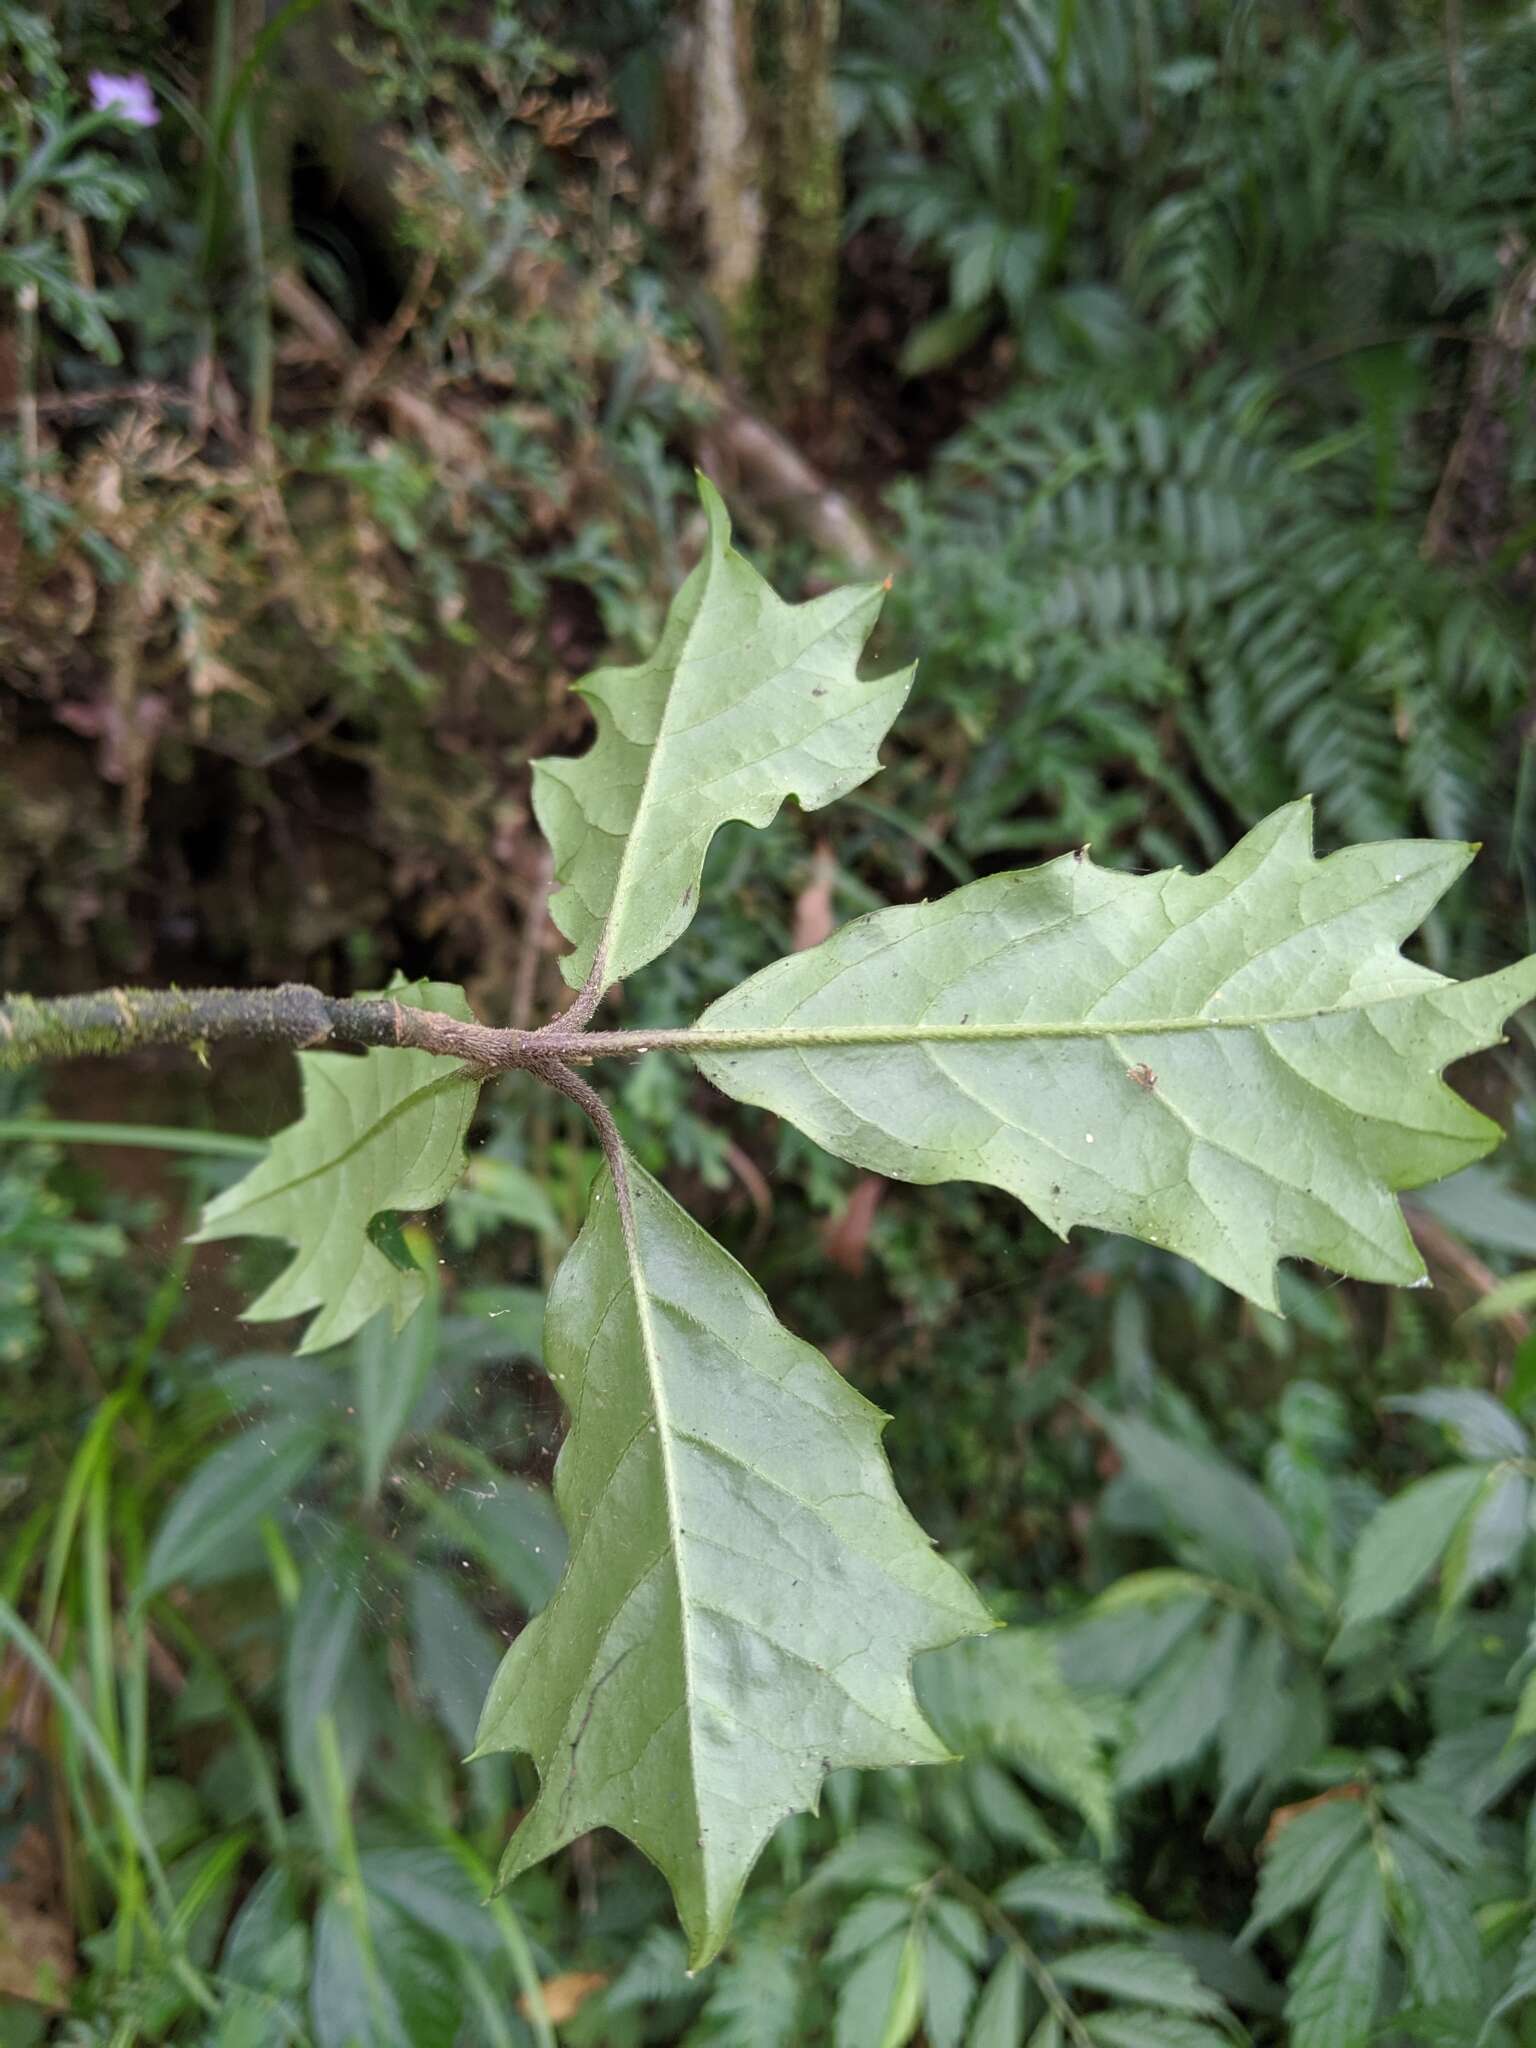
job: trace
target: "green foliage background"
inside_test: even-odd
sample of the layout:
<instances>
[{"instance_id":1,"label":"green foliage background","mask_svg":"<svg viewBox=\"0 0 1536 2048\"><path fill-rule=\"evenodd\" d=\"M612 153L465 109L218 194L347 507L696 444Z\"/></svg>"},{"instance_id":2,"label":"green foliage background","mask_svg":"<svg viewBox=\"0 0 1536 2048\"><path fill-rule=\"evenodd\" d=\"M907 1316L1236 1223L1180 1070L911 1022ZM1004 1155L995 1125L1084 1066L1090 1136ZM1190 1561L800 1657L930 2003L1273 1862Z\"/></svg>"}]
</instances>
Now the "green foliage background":
<instances>
[{"instance_id":1,"label":"green foliage background","mask_svg":"<svg viewBox=\"0 0 1536 2048\"><path fill-rule=\"evenodd\" d=\"M691 1979L660 1879L613 1839L593 1836L484 1907L508 1812L534 1790L504 1756L463 1764L489 1674L555 1585L565 1543L546 1491L560 1421L538 1366L543 1290L577 1227L597 1158L579 1121L509 1080L472 1134L470 1178L416 1246L437 1280L417 1317L299 1361L232 1319L281 1256L177 1249L184 1224L295 1105L287 1069L260 1060L63 1074L0 1094L0 1702L0 2043L662 2043L1195 2048L1226 2036L1307 2048L1536 2039L1532 1481L1536 1145L1520 1031L1461 1084L1515 1133L1501 1157L1417 1201L1435 1293L1368 1292L1289 1269L1271 1318L1155 1250L1088 1237L1064 1249L999 1194L873 1182L653 1060L622 1081L625 1137L893 1422L886 1439L907 1502L1014 1629L920 1664L919 1691L961 1764L831 1782L821 1815L780 1830L721 1963ZM683 8L362 1L348 9L150 8L0 7L1 401L0 982L44 992L126 979L467 979L486 1016L561 1002L553 947L524 943L541 884L526 761L583 744L576 677L644 654L699 543L690 468L711 460L754 558L797 596L842 578L720 455L733 340L707 295L675 130ZM830 396L819 408L744 394L854 496L896 566L877 665L921 664L881 779L833 811L720 834L688 940L623 989L624 1024L689 1017L809 930L1092 842L1104 866L1204 865L1273 807L1313 791L1322 846L1410 832L1482 839L1483 857L1422 942L1444 972L1494 970L1532 944L1530 700L1536 31L1523 7L845 0L835 76L847 193ZM148 75L161 125L79 132L91 71ZM205 1125L201 1153L87 1142L62 1119Z\"/></svg>"}]
</instances>

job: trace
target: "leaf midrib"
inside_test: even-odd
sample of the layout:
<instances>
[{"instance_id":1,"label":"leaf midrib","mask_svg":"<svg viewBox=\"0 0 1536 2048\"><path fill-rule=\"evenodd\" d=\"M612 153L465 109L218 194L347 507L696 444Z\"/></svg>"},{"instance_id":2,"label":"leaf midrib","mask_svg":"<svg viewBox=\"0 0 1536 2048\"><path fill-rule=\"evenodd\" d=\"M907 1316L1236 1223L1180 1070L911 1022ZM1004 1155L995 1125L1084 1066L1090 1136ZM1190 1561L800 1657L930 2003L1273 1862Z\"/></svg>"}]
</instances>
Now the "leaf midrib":
<instances>
[{"instance_id":1,"label":"leaf midrib","mask_svg":"<svg viewBox=\"0 0 1536 2048\"><path fill-rule=\"evenodd\" d=\"M902 1023L798 1025L728 1028L693 1027L592 1035L592 1053L674 1049L686 1052L713 1052L814 1049L824 1047L941 1043L964 1044L1009 1043L1036 1040L1107 1039L1211 1032L1264 1031L1281 1025L1322 1021L1391 1004L1433 998L1438 988L1422 985L1412 989L1296 1010L1241 1015L1109 1020L1056 1020L1016 1023L940 1024Z\"/></svg>"},{"instance_id":2,"label":"leaf midrib","mask_svg":"<svg viewBox=\"0 0 1536 2048\"><path fill-rule=\"evenodd\" d=\"M678 1593L680 1651L683 1670L683 1707L692 1802L695 1813L700 1811L695 1715L696 1690L690 1631L690 1602L684 1560L676 1474L674 1466L670 1414L651 1314L651 1301L644 1271L631 1187L620 1186L616 1178L611 1183L636 1313L655 1426L667 1522L668 1546ZM701 1868L700 1881L708 1913L708 1882Z\"/></svg>"}]
</instances>

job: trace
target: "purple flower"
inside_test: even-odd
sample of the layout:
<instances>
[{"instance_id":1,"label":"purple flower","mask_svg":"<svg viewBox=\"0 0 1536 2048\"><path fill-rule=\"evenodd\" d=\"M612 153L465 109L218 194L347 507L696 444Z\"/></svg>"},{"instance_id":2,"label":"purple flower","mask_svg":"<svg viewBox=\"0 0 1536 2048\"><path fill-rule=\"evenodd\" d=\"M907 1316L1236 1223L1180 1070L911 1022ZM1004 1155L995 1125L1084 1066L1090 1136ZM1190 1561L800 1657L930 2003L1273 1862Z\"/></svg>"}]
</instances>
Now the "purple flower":
<instances>
[{"instance_id":1,"label":"purple flower","mask_svg":"<svg viewBox=\"0 0 1536 2048\"><path fill-rule=\"evenodd\" d=\"M117 75L94 71L88 75L92 106L97 112L110 112L129 125L146 128L159 124L160 115L147 79L141 74Z\"/></svg>"}]
</instances>

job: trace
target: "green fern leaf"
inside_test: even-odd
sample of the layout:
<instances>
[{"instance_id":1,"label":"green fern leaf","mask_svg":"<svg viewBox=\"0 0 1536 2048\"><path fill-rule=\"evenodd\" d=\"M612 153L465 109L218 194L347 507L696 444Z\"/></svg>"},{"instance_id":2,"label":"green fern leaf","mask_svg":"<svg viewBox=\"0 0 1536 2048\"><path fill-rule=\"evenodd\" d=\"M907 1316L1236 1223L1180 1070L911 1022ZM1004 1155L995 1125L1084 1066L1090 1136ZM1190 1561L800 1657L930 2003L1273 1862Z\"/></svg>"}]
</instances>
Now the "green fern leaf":
<instances>
[{"instance_id":1,"label":"green fern leaf","mask_svg":"<svg viewBox=\"0 0 1536 2048\"><path fill-rule=\"evenodd\" d=\"M454 1062L424 1051L372 1048L360 1057L328 1052L298 1053L305 1104L300 1119L276 1135L263 1161L205 1208L194 1243L251 1235L277 1238L294 1247L294 1258L243 1315L246 1321L275 1321L319 1309L297 1349L309 1353L340 1343L384 1309L397 1332L425 1297L427 1280L405 1251L398 1232L374 1227L394 1212L428 1209L442 1202L465 1171L464 1142L476 1105L482 1079ZM401 1003L473 1021L463 990L446 983L401 984L386 992Z\"/></svg>"}]
</instances>

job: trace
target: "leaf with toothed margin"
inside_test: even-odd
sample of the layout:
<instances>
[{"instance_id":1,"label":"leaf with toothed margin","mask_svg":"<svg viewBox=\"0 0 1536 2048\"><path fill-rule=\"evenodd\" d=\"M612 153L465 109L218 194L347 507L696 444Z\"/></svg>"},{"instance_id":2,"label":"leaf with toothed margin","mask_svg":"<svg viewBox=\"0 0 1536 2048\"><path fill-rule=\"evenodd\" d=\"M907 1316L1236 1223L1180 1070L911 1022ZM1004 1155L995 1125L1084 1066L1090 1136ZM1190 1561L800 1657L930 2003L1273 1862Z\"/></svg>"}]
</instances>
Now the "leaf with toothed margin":
<instances>
[{"instance_id":1,"label":"leaf with toothed margin","mask_svg":"<svg viewBox=\"0 0 1536 2048\"><path fill-rule=\"evenodd\" d=\"M937 902L877 912L749 979L699 1018L697 1064L724 1092L782 1115L832 1152L873 1172L920 1183L967 1178L1010 1190L1061 1235L1085 1222L1177 1251L1264 1307L1275 1309L1275 1263L1303 1256L1360 1279L1415 1284L1425 1273L1395 1195L1478 1160L1502 1134L1438 1078L1448 1063L1497 1042L1505 1017L1536 995L1536 958L1462 985L1403 958L1398 949L1474 855L1467 845L1419 841L1362 845L1315 859L1309 805L1300 801L1273 814L1206 875L1116 873L1079 854L967 885Z\"/></svg>"},{"instance_id":2,"label":"leaf with toothed margin","mask_svg":"<svg viewBox=\"0 0 1536 2048\"><path fill-rule=\"evenodd\" d=\"M534 809L554 856L557 889L550 903L553 920L575 949L561 964L568 984L581 988L600 954L599 984L604 989L646 964L673 943L693 919L705 855L717 829L731 819L764 828L791 794L808 810L825 806L878 772L877 749L911 687L912 668L868 681L857 676L857 660L881 609L883 585L844 588L796 605L785 603L731 545L729 517L717 492L702 476L698 483L709 527L707 551L676 594L655 653L635 667L599 669L579 687L597 714L597 739L584 757L535 762Z\"/></svg>"},{"instance_id":3,"label":"leaf with toothed margin","mask_svg":"<svg viewBox=\"0 0 1536 2048\"><path fill-rule=\"evenodd\" d=\"M411 1048L373 1048L359 1056L320 1051L299 1052L304 1108L298 1120L277 1134L260 1163L206 1207L193 1243L247 1235L279 1238L294 1248L294 1258L243 1315L246 1321L274 1321L318 1309L297 1349L310 1353L343 1342L383 1308L398 1331L424 1298L427 1281L409 1255L394 1212L428 1209L443 1201L465 1171L464 1144L482 1080L451 1059ZM404 1005L474 1021L462 989L450 984L419 982L384 991Z\"/></svg>"},{"instance_id":4,"label":"leaf with toothed margin","mask_svg":"<svg viewBox=\"0 0 1536 2048\"><path fill-rule=\"evenodd\" d=\"M910 1680L913 1655L992 1626L967 1582L937 1555L898 1499L879 1441L884 1418L812 1348L785 1331L748 1275L632 1161L627 1215L606 1168L596 1183L587 1222L553 1284L546 1326L546 1361L573 1418L554 1483L573 1549L556 1594L510 1649L484 1708L476 1754L516 1750L534 1758L541 1789L505 1852L503 1883L593 1827L614 1827L653 1860L670 1883L696 1968L720 1949L748 1870L785 1816L814 1806L827 1771L946 1760L948 1752L921 1714Z\"/></svg>"}]
</instances>

